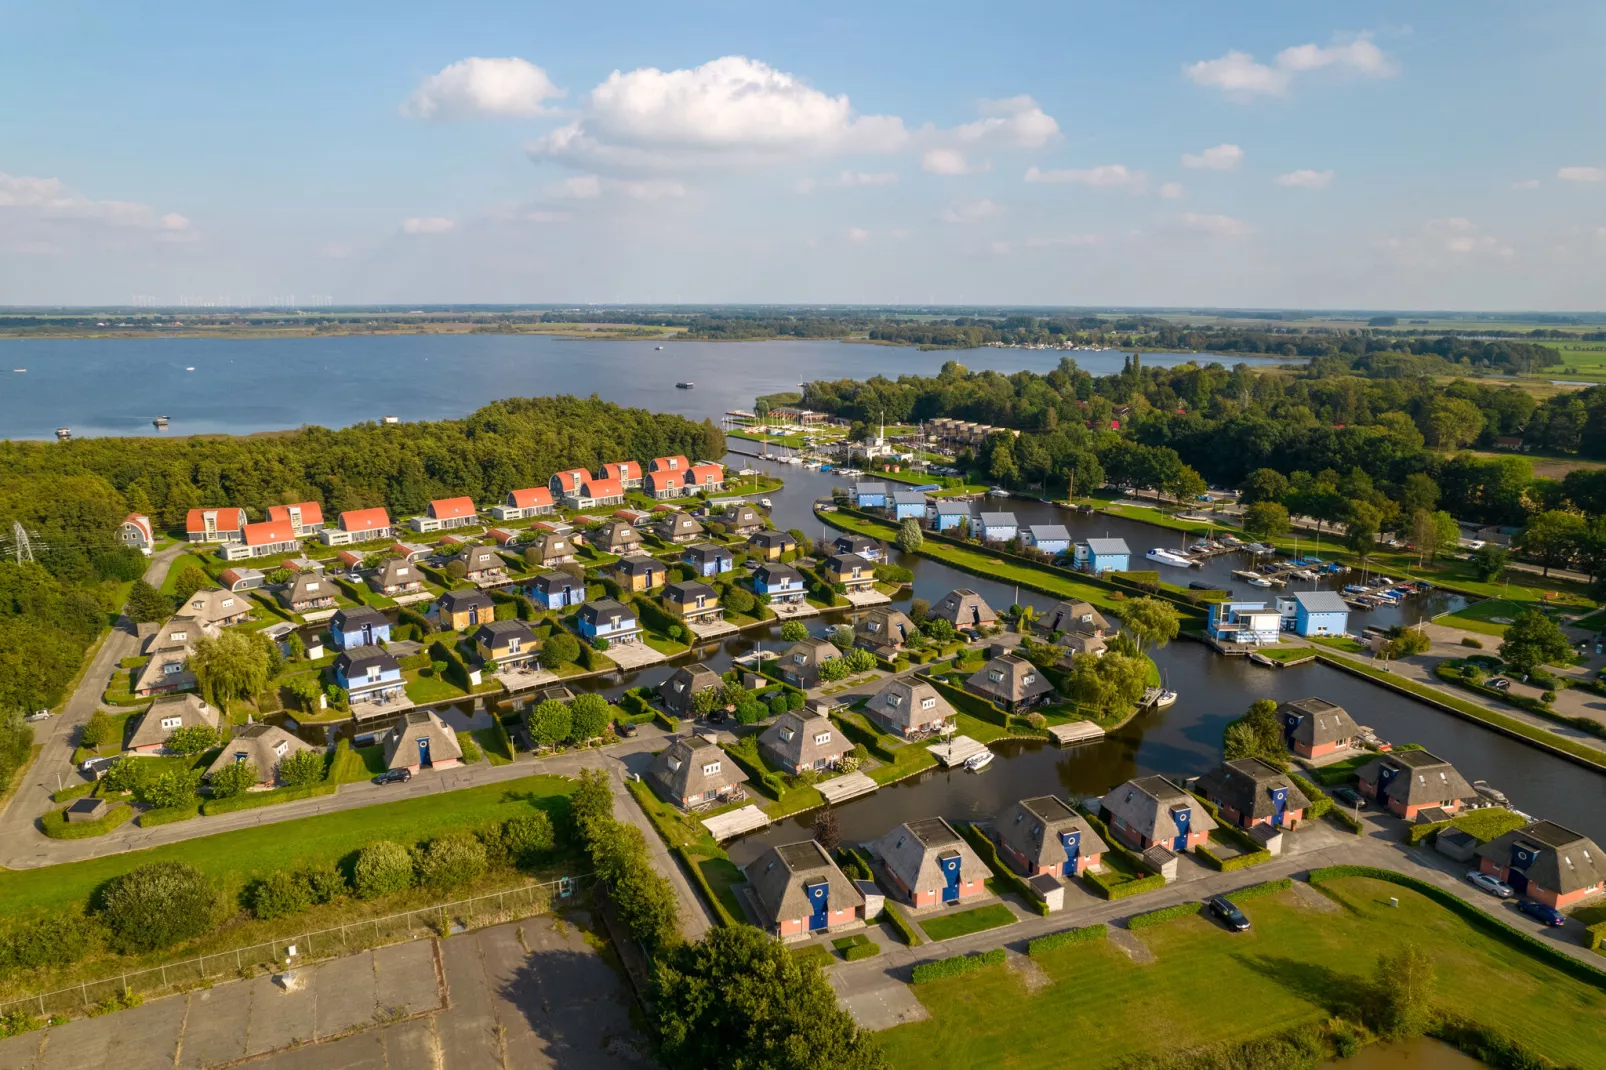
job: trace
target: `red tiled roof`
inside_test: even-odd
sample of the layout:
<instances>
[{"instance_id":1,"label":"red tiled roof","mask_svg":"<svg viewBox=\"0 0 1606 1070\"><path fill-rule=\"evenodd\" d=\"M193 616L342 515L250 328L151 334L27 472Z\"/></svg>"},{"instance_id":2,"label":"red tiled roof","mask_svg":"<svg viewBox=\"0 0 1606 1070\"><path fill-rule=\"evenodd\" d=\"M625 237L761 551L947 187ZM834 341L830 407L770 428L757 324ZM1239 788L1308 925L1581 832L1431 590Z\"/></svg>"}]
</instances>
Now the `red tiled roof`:
<instances>
[{"instance_id":1,"label":"red tiled roof","mask_svg":"<svg viewBox=\"0 0 1606 1070\"><path fill-rule=\"evenodd\" d=\"M474 515L476 511L471 498L467 497L432 500L428 507L429 517L436 519L447 519Z\"/></svg>"},{"instance_id":2,"label":"red tiled roof","mask_svg":"<svg viewBox=\"0 0 1606 1070\"><path fill-rule=\"evenodd\" d=\"M297 540L297 536L293 525L287 520L269 521L247 524L243 529L244 543L250 547Z\"/></svg>"},{"instance_id":3,"label":"red tiled roof","mask_svg":"<svg viewBox=\"0 0 1606 1070\"><path fill-rule=\"evenodd\" d=\"M514 508L524 509L554 505L551 490L547 487L514 490L509 493L509 500Z\"/></svg>"},{"instance_id":4,"label":"red tiled roof","mask_svg":"<svg viewBox=\"0 0 1606 1070\"><path fill-rule=\"evenodd\" d=\"M643 477L639 463L632 461L615 462L602 465L601 473L603 478L622 481L628 479L638 480Z\"/></svg>"},{"instance_id":5,"label":"red tiled roof","mask_svg":"<svg viewBox=\"0 0 1606 1070\"><path fill-rule=\"evenodd\" d=\"M558 480L560 486L565 493L571 493L576 490L581 482L590 478L590 473L583 469L574 469L555 473L554 478Z\"/></svg>"},{"instance_id":6,"label":"red tiled roof","mask_svg":"<svg viewBox=\"0 0 1606 1070\"><path fill-rule=\"evenodd\" d=\"M351 532L384 529L392 526L387 510L382 507L347 511L340 514L339 524L340 530Z\"/></svg>"},{"instance_id":7,"label":"red tiled roof","mask_svg":"<svg viewBox=\"0 0 1606 1070\"><path fill-rule=\"evenodd\" d=\"M584 482L581 497L596 499L601 498L622 496L624 492L621 482L616 479L588 479Z\"/></svg>"},{"instance_id":8,"label":"red tiled roof","mask_svg":"<svg viewBox=\"0 0 1606 1070\"><path fill-rule=\"evenodd\" d=\"M244 521L243 511L237 507L220 507L215 509L194 508L188 511L186 521L186 532L204 531L206 526L205 519L207 513L214 513L216 517L215 524L217 531L239 531Z\"/></svg>"},{"instance_id":9,"label":"red tiled roof","mask_svg":"<svg viewBox=\"0 0 1606 1070\"><path fill-rule=\"evenodd\" d=\"M687 485L701 485L711 477L716 481L723 481L724 475L724 467L716 463L706 463L693 466L687 473Z\"/></svg>"},{"instance_id":10,"label":"red tiled roof","mask_svg":"<svg viewBox=\"0 0 1606 1070\"><path fill-rule=\"evenodd\" d=\"M681 455L670 456L653 458L650 463L649 470L656 473L669 471L680 472L686 471L690 466L685 456Z\"/></svg>"},{"instance_id":11,"label":"red tiled roof","mask_svg":"<svg viewBox=\"0 0 1606 1070\"><path fill-rule=\"evenodd\" d=\"M309 501L284 505L273 506L268 509L268 521L286 521L290 519L290 509L299 508L301 516L301 524L306 526L323 524L323 518L320 504Z\"/></svg>"},{"instance_id":12,"label":"red tiled roof","mask_svg":"<svg viewBox=\"0 0 1606 1070\"><path fill-rule=\"evenodd\" d=\"M150 519L144 515L136 513L130 513L125 519L124 523L132 524L141 529L144 533L147 539L152 539L153 535L151 523Z\"/></svg>"}]
</instances>

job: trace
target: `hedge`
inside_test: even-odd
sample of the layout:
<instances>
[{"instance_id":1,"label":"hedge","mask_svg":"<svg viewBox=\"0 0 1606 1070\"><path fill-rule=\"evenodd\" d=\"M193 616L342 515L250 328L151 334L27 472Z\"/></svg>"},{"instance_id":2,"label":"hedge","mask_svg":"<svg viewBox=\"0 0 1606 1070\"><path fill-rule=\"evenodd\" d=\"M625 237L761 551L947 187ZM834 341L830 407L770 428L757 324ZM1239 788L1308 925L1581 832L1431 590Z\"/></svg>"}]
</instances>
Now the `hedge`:
<instances>
[{"instance_id":1,"label":"hedge","mask_svg":"<svg viewBox=\"0 0 1606 1070\"><path fill-rule=\"evenodd\" d=\"M1225 898L1234 903L1250 900L1291 889L1293 885L1292 878L1285 877L1249 886L1227 894Z\"/></svg>"},{"instance_id":2,"label":"hedge","mask_svg":"<svg viewBox=\"0 0 1606 1070\"><path fill-rule=\"evenodd\" d=\"M1112 883L1109 874L1086 869L1083 875L1100 893L1107 900L1113 901L1164 887L1165 879L1161 873L1150 873L1148 876ZM1109 848L1109 852L1123 858L1135 869L1147 869L1141 858L1120 845L1101 818L1082 809L1083 816Z\"/></svg>"},{"instance_id":3,"label":"hedge","mask_svg":"<svg viewBox=\"0 0 1606 1070\"><path fill-rule=\"evenodd\" d=\"M223 799L209 798L201 805L201 814L214 815L234 812L335 793L337 785L332 783L317 783L301 786L249 792Z\"/></svg>"},{"instance_id":4,"label":"hedge","mask_svg":"<svg viewBox=\"0 0 1606 1070\"><path fill-rule=\"evenodd\" d=\"M920 984L944 978L956 976L990 966L1004 964L1006 955L1004 949L998 948L975 955L960 955L916 965L912 970L911 984Z\"/></svg>"},{"instance_id":5,"label":"hedge","mask_svg":"<svg viewBox=\"0 0 1606 1070\"><path fill-rule=\"evenodd\" d=\"M147 810L138 817L140 827L147 828L189 819L198 816L200 812L201 800L198 798L185 805Z\"/></svg>"},{"instance_id":6,"label":"hedge","mask_svg":"<svg viewBox=\"0 0 1606 1070\"><path fill-rule=\"evenodd\" d=\"M734 745L726 747L725 751L738 766L748 775L750 779L759 783L777 800L787 791L786 785L780 775L768 769L758 755L755 736L748 736L744 739L754 739L755 743L750 753L741 747Z\"/></svg>"},{"instance_id":7,"label":"hedge","mask_svg":"<svg viewBox=\"0 0 1606 1070\"><path fill-rule=\"evenodd\" d=\"M854 944L843 951L843 956L846 961L856 961L876 956L882 952L879 945L870 941L865 942Z\"/></svg>"},{"instance_id":8,"label":"hedge","mask_svg":"<svg viewBox=\"0 0 1606 1070\"><path fill-rule=\"evenodd\" d=\"M1548 964L1576 979L1599 986L1606 985L1606 971L1579 960L1528 934L1510 926L1450 892L1422 880L1389 870L1367 866L1341 865L1311 870L1306 879L1315 888L1330 880L1354 877L1368 878L1396 884L1414 890L1468 921L1474 928L1535 954Z\"/></svg>"},{"instance_id":9,"label":"hedge","mask_svg":"<svg viewBox=\"0 0 1606 1070\"><path fill-rule=\"evenodd\" d=\"M1217 872L1233 872L1269 861L1272 857L1269 850L1257 847L1242 854L1226 858L1221 858L1209 849L1209 843L1198 845L1194 854ZM1214 832L1220 832L1229 826L1222 826Z\"/></svg>"},{"instance_id":10,"label":"hedge","mask_svg":"<svg viewBox=\"0 0 1606 1070\"><path fill-rule=\"evenodd\" d=\"M1006 729L1009 727L1009 715L991 702L978 696L971 694L933 676L930 681L936 690L958 710L984 721Z\"/></svg>"},{"instance_id":11,"label":"hedge","mask_svg":"<svg viewBox=\"0 0 1606 1070\"><path fill-rule=\"evenodd\" d=\"M131 806L124 802L111 807L102 818L91 822L67 822L64 810L53 811L44 815L40 820L41 831L49 838L63 840L90 838L108 833L134 817Z\"/></svg>"},{"instance_id":12,"label":"hedge","mask_svg":"<svg viewBox=\"0 0 1606 1070\"><path fill-rule=\"evenodd\" d=\"M78 784L71 785L53 793L51 797L52 801L58 803L67 803L88 795L94 791L98 783L97 781L86 781Z\"/></svg>"},{"instance_id":13,"label":"hedge","mask_svg":"<svg viewBox=\"0 0 1606 1070\"><path fill-rule=\"evenodd\" d=\"M712 908L723 926L734 927L739 922L730 912L714 891L699 867L696 860L683 845L676 845L672 849L676 856L698 886L705 900Z\"/></svg>"},{"instance_id":14,"label":"hedge","mask_svg":"<svg viewBox=\"0 0 1606 1070\"><path fill-rule=\"evenodd\" d=\"M882 916L889 920L907 946L919 946L923 941L914 928L895 903L887 901L884 908Z\"/></svg>"},{"instance_id":15,"label":"hedge","mask_svg":"<svg viewBox=\"0 0 1606 1070\"><path fill-rule=\"evenodd\" d=\"M1105 939L1108 933L1108 926L1102 922L1094 925L1066 930L1033 939L1028 943L1028 955L1035 956L1062 947Z\"/></svg>"},{"instance_id":16,"label":"hedge","mask_svg":"<svg viewBox=\"0 0 1606 1070\"><path fill-rule=\"evenodd\" d=\"M429 650L425 650L398 659L399 667L404 670L421 670L431 668L434 660Z\"/></svg>"},{"instance_id":17,"label":"hedge","mask_svg":"<svg viewBox=\"0 0 1606 1070\"><path fill-rule=\"evenodd\" d=\"M838 716L836 723L846 737L855 743L864 746L872 756L886 763L891 764L897 762L897 756L882 741L878 734L844 716Z\"/></svg>"},{"instance_id":18,"label":"hedge","mask_svg":"<svg viewBox=\"0 0 1606 1070\"><path fill-rule=\"evenodd\" d=\"M1364 824L1349 811L1341 807L1334 806L1327 812L1327 816L1345 826L1356 835L1362 835L1365 830Z\"/></svg>"},{"instance_id":19,"label":"hedge","mask_svg":"<svg viewBox=\"0 0 1606 1070\"><path fill-rule=\"evenodd\" d=\"M956 827L1000 882L1023 897L1027 903L1041 916L1046 916L1049 912L1047 905L1032 890L1026 881L1003 863L992 840L971 822L957 822Z\"/></svg>"},{"instance_id":20,"label":"hedge","mask_svg":"<svg viewBox=\"0 0 1606 1070\"><path fill-rule=\"evenodd\" d=\"M660 726L671 732L678 732L680 729L680 719L666 712L655 710L653 720Z\"/></svg>"},{"instance_id":21,"label":"hedge","mask_svg":"<svg viewBox=\"0 0 1606 1070\"><path fill-rule=\"evenodd\" d=\"M1199 914L1204 904L1200 902L1194 901L1179 904L1128 918L1127 925L1128 930L1135 930L1155 926L1174 919Z\"/></svg>"},{"instance_id":22,"label":"hedge","mask_svg":"<svg viewBox=\"0 0 1606 1070\"><path fill-rule=\"evenodd\" d=\"M1309 801L1310 805L1306 812L1306 817L1313 820L1321 817L1333 808L1334 802L1330 796L1312 782L1295 772L1289 772L1288 776Z\"/></svg>"},{"instance_id":23,"label":"hedge","mask_svg":"<svg viewBox=\"0 0 1606 1070\"><path fill-rule=\"evenodd\" d=\"M1585 929L1588 934L1585 940L1586 946L1593 950L1599 950L1606 939L1606 919L1590 925Z\"/></svg>"}]
</instances>

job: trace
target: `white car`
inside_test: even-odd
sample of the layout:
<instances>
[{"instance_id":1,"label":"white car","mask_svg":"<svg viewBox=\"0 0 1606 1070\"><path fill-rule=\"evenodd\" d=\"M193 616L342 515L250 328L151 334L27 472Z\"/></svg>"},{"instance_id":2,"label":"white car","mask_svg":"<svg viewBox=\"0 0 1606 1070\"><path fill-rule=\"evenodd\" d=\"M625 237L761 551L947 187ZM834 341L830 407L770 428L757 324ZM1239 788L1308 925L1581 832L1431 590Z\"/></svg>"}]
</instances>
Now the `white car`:
<instances>
[{"instance_id":1,"label":"white car","mask_svg":"<svg viewBox=\"0 0 1606 1070\"><path fill-rule=\"evenodd\" d=\"M35 722L46 720L52 716L52 712L47 709L41 709L27 715L26 721Z\"/></svg>"},{"instance_id":2,"label":"white car","mask_svg":"<svg viewBox=\"0 0 1606 1070\"><path fill-rule=\"evenodd\" d=\"M1491 875L1476 871L1468 871L1466 875L1467 880L1486 893L1502 898L1507 898L1513 896L1513 891L1510 886Z\"/></svg>"}]
</instances>

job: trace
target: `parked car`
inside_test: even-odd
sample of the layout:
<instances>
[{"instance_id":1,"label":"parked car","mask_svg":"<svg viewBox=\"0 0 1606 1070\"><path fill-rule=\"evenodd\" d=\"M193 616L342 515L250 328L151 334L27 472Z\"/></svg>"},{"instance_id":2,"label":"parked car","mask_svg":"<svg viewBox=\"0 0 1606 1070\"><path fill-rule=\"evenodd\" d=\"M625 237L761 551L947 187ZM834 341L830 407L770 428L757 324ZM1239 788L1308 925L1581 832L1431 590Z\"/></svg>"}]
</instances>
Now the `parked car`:
<instances>
[{"instance_id":1,"label":"parked car","mask_svg":"<svg viewBox=\"0 0 1606 1070\"><path fill-rule=\"evenodd\" d=\"M393 783L404 783L411 780L411 770L404 768L387 771L376 776L373 781L376 785L385 785Z\"/></svg>"},{"instance_id":2,"label":"parked car","mask_svg":"<svg viewBox=\"0 0 1606 1070\"><path fill-rule=\"evenodd\" d=\"M1553 907L1533 899L1523 899L1516 904L1518 910L1547 926L1558 927L1563 926L1566 920L1565 916Z\"/></svg>"},{"instance_id":3,"label":"parked car","mask_svg":"<svg viewBox=\"0 0 1606 1070\"><path fill-rule=\"evenodd\" d=\"M30 722L37 722L49 719L52 715L51 711L47 709L42 709L33 712L28 715L26 720Z\"/></svg>"},{"instance_id":4,"label":"parked car","mask_svg":"<svg viewBox=\"0 0 1606 1070\"><path fill-rule=\"evenodd\" d=\"M634 723L621 721L615 723L615 730L617 735L623 738L627 738L634 737L638 732L638 727Z\"/></svg>"},{"instance_id":5,"label":"parked car","mask_svg":"<svg viewBox=\"0 0 1606 1070\"><path fill-rule=\"evenodd\" d=\"M1225 926L1234 932L1240 932L1247 931L1251 926L1249 921L1240 909L1224 896L1214 896L1207 902L1211 913L1222 921Z\"/></svg>"},{"instance_id":6,"label":"parked car","mask_svg":"<svg viewBox=\"0 0 1606 1070\"><path fill-rule=\"evenodd\" d=\"M80 770L87 778L98 780L111 765L118 761L121 756L115 756L88 758L80 764Z\"/></svg>"},{"instance_id":7,"label":"parked car","mask_svg":"<svg viewBox=\"0 0 1606 1070\"><path fill-rule=\"evenodd\" d=\"M1334 799L1342 805L1353 809L1364 808L1366 804L1365 798L1354 788L1345 787L1335 790L1332 794Z\"/></svg>"},{"instance_id":8,"label":"parked car","mask_svg":"<svg viewBox=\"0 0 1606 1070\"><path fill-rule=\"evenodd\" d=\"M1513 891L1510 886L1491 875L1476 870L1467 872L1466 879L1484 892L1502 898L1507 898L1513 895Z\"/></svg>"},{"instance_id":9,"label":"parked car","mask_svg":"<svg viewBox=\"0 0 1606 1070\"><path fill-rule=\"evenodd\" d=\"M1506 678L1500 677L1496 677L1487 681L1487 686L1498 691L1508 691L1512 684L1512 681Z\"/></svg>"}]
</instances>

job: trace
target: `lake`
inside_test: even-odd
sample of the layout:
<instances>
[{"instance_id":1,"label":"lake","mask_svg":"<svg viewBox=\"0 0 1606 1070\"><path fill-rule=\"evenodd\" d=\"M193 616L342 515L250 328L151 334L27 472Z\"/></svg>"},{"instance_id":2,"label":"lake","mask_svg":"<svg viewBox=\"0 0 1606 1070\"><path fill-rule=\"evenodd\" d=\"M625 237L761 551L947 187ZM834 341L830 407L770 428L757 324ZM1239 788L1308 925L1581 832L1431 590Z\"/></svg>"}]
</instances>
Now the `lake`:
<instances>
[{"instance_id":1,"label":"lake","mask_svg":"<svg viewBox=\"0 0 1606 1070\"><path fill-rule=\"evenodd\" d=\"M668 341L657 343L488 334L280 339L157 338L122 340L11 339L0 342L0 438L50 439L58 426L70 426L75 436L153 435L152 418L168 415L171 435L285 430L308 424L337 428L393 414L407 421L458 418L494 400L513 396L596 395L619 404L716 420L728 409L750 409L756 396L797 389L804 380L935 373L950 359L975 369L1050 371L1066 355L1097 376L1119 371L1126 353L983 348L948 352L822 340L747 342ZM1192 354L1144 354L1145 362L1166 367L1193 359ZM1205 355L1224 363L1277 361ZM674 388L680 380L696 384L690 391Z\"/></svg>"}]
</instances>

